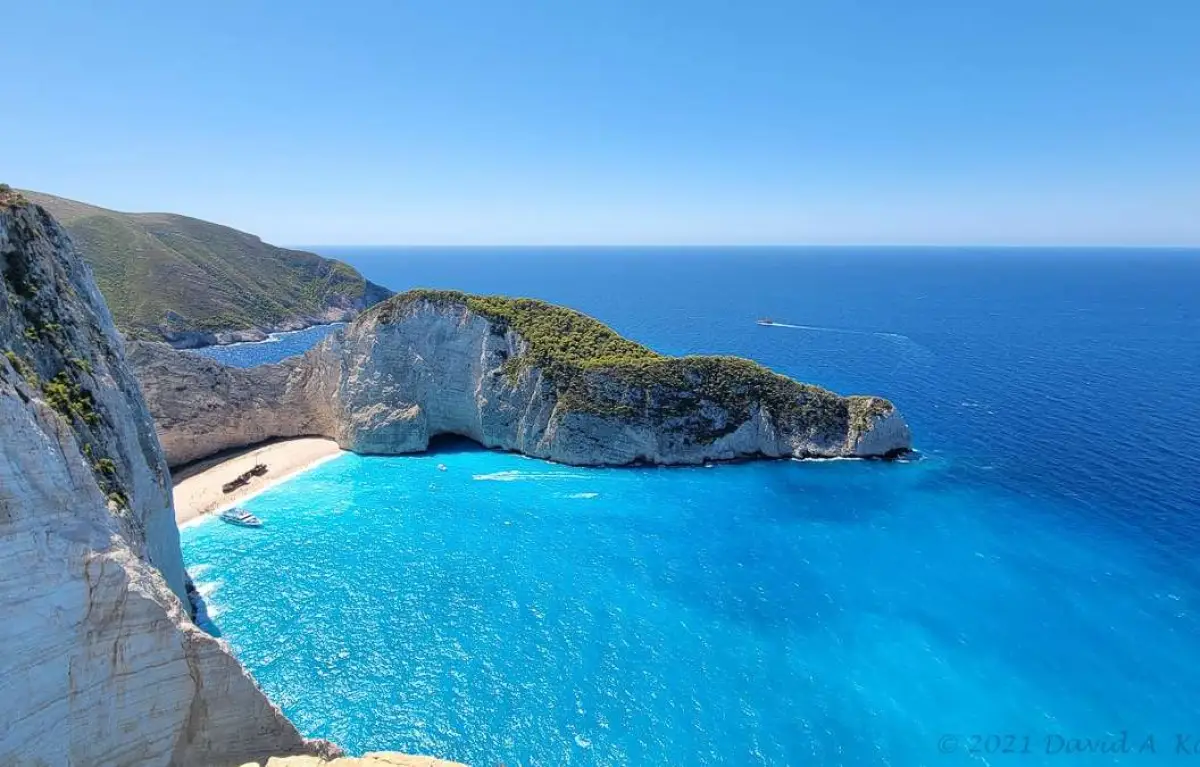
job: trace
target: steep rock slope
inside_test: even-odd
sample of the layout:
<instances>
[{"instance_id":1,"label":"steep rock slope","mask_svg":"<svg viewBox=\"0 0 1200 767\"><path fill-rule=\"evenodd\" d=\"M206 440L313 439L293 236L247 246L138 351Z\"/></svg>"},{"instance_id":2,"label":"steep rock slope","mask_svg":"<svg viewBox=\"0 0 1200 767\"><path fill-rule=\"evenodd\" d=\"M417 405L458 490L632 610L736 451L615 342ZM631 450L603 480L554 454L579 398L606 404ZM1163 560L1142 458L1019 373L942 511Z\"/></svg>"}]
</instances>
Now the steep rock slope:
<instances>
[{"instance_id":1,"label":"steep rock slope","mask_svg":"<svg viewBox=\"0 0 1200 767\"><path fill-rule=\"evenodd\" d=\"M281 364L245 369L224 366L208 358L180 352L163 343L128 342L128 359L139 379L147 402L152 404L160 441L171 466L181 465L226 450L278 438L333 434L336 430L329 401L334 392L321 390L326 376L292 358Z\"/></svg>"},{"instance_id":2,"label":"steep rock slope","mask_svg":"<svg viewBox=\"0 0 1200 767\"><path fill-rule=\"evenodd\" d=\"M364 279L353 267L306 252L275 247L250 234L190 217L159 213L123 213L36 192L24 192L28 198L50 211L65 227L90 267L121 331L128 337L167 341L180 348L265 338L267 333L350 319L363 309L389 296L391 292Z\"/></svg>"},{"instance_id":3,"label":"steep rock slope","mask_svg":"<svg viewBox=\"0 0 1200 767\"><path fill-rule=\"evenodd\" d=\"M88 271L62 230L45 211L0 188L0 462L0 705L0 764L79 765L228 765L276 754L333 753L329 744L306 741L269 701L220 642L196 628L183 608L184 572L171 505L167 468L148 413L124 358L120 339Z\"/></svg>"},{"instance_id":4,"label":"steep rock slope","mask_svg":"<svg viewBox=\"0 0 1200 767\"><path fill-rule=\"evenodd\" d=\"M134 344L132 358L172 465L269 437L308 434L335 438L343 448L362 453L396 454L423 450L438 433L464 435L484 445L577 465L682 464L759 455L773 457L890 456L910 448L910 429L889 401L875 397L845 397L780 376L752 362L730 357L666 357L628 340L586 315L539 301L475 296L445 291L410 291L378 305L303 357L280 364L236 371L155 345ZM189 392L203 392L205 407L189 408Z\"/></svg>"}]
</instances>

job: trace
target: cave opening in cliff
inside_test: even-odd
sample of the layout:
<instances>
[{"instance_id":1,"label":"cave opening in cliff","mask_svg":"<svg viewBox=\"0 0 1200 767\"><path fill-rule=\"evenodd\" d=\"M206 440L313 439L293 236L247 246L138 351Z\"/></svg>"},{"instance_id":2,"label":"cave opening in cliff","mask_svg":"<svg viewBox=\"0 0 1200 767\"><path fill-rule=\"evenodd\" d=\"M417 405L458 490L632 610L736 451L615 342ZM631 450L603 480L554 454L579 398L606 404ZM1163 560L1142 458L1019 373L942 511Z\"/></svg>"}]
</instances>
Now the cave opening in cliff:
<instances>
[{"instance_id":1,"label":"cave opening in cliff","mask_svg":"<svg viewBox=\"0 0 1200 767\"><path fill-rule=\"evenodd\" d=\"M449 454L480 451L488 449L471 437L460 434L448 432L441 432L430 437L426 452L432 454Z\"/></svg>"}]
</instances>

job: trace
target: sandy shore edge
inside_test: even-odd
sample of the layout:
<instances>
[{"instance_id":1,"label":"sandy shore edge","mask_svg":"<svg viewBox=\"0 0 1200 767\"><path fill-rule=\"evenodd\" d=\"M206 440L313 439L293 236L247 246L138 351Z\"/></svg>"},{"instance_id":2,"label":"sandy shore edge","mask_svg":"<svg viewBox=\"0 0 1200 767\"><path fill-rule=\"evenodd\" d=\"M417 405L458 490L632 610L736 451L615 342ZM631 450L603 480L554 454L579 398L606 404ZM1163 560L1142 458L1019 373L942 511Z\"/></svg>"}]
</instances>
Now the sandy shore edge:
<instances>
[{"instance_id":1,"label":"sandy shore edge","mask_svg":"<svg viewBox=\"0 0 1200 767\"><path fill-rule=\"evenodd\" d=\"M215 513L247 500L277 485L339 456L344 453L333 440L318 438L298 438L273 442L204 461L177 471L172 491L177 525L183 527L198 523ZM246 472L260 462L268 467L267 475L252 478L248 484L228 493L222 492L222 486Z\"/></svg>"}]
</instances>

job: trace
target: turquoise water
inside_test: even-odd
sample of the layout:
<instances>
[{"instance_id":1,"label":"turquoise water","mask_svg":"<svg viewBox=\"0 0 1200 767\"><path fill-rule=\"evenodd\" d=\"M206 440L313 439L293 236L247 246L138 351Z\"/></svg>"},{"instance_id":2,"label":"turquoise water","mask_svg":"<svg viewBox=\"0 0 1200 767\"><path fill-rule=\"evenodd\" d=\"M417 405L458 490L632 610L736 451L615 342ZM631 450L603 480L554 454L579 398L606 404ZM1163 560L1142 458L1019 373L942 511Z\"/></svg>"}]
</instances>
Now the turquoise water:
<instances>
[{"instance_id":1,"label":"turquoise water","mask_svg":"<svg viewBox=\"0 0 1200 767\"><path fill-rule=\"evenodd\" d=\"M1156 572L1092 526L1055 523L1050 510L1033 526L1028 506L956 486L953 465L937 459L908 464L770 462L687 469L575 469L497 452L465 451L404 458L342 457L249 503L267 526L258 532L212 522L183 531L187 557L227 639L261 684L306 734L331 738L355 752L390 748L444 755L473 764L921 764L937 759L944 734L1057 733L1099 736L1116 729L1169 733L1194 727L1200 676L1191 664L1199 625L1187 608L1195 591Z\"/></svg>"},{"instance_id":2,"label":"turquoise water","mask_svg":"<svg viewBox=\"0 0 1200 767\"><path fill-rule=\"evenodd\" d=\"M1200 590L1200 401L1193 392L1200 375L1200 260L1193 255L1144 252L966 254L889 252L833 258L820 254L635 252L333 252L393 289L415 284L529 294L576 305L665 352L737 352L841 391L877 391L893 397L912 422L923 460L912 462L761 462L686 469L579 469L452 445L426 457L339 458L249 503L268 525L258 532L210 522L183 531L185 559L236 653L306 734L331 738L354 752L385 748L427 752L480 765L1159 764L1200 743ZM1134 754L1067 754L1067 739L1119 739ZM765 313L796 328L758 328L752 320Z\"/></svg>"}]
</instances>

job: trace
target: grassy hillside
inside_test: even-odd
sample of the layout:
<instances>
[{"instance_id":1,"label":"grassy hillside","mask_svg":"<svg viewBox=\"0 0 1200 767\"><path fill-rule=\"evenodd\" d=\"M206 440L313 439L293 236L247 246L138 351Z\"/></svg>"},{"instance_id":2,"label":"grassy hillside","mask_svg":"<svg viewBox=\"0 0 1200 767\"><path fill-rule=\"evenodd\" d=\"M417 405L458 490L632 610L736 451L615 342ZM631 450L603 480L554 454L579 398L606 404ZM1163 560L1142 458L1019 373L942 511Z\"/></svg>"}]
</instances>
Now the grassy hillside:
<instances>
[{"instance_id":1,"label":"grassy hillside","mask_svg":"<svg viewBox=\"0 0 1200 767\"><path fill-rule=\"evenodd\" d=\"M367 281L351 266L310 253L280 248L262 242L258 237L219 225L179 215L156 213L122 213L36 192L23 192L27 198L44 207L61 222L92 269L119 328L128 336L147 339L172 338L191 331L212 332L273 328L285 323L338 319L336 310L356 311L385 298L390 292Z\"/></svg>"}]
</instances>

